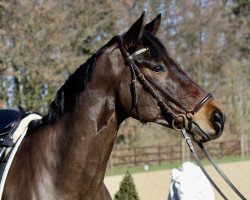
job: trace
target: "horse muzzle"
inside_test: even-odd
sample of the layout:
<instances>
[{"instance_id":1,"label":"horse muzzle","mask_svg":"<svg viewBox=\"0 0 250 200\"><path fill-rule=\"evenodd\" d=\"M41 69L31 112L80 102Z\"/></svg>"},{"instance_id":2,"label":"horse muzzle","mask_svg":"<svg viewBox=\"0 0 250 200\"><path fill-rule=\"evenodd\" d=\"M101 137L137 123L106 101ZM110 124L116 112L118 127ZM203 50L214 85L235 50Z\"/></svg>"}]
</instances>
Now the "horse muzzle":
<instances>
[{"instance_id":1,"label":"horse muzzle","mask_svg":"<svg viewBox=\"0 0 250 200\"><path fill-rule=\"evenodd\" d=\"M219 138L222 134L224 129L224 125L226 120L225 114L219 109L215 107L213 107L209 113L206 109L206 111L203 115L198 113L198 116L194 116L192 123L189 129L190 130L189 132L193 137L196 142L205 142Z\"/></svg>"}]
</instances>

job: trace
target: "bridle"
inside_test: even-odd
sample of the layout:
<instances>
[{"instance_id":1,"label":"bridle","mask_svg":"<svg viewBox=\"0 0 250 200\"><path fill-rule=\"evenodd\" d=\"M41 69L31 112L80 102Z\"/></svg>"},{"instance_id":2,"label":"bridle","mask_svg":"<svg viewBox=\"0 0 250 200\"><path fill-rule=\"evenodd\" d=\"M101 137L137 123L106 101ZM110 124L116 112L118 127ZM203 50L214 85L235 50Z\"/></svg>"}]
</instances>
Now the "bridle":
<instances>
[{"instance_id":1,"label":"bridle","mask_svg":"<svg viewBox=\"0 0 250 200\"><path fill-rule=\"evenodd\" d=\"M146 52L149 49L145 48L137 51L131 55L126 51L123 45L122 36L118 35L118 46L124 59L126 63L130 68L132 80L131 81L132 105L136 112L139 113L138 106L138 100L136 88L137 78L158 102L159 106L167 113L172 116L172 124L167 123L167 126L174 128L176 130L181 132L195 160L198 165L204 174L210 182L223 198L227 200L227 198L218 187L211 178L206 171L202 165L200 161L193 145L190 138L185 130L189 130L190 124L192 124L192 119L193 115L197 112L208 102L213 99L212 93L206 93L202 98L197 101L191 110L182 105L178 100L174 98L158 84L148 76L142 72L138 66L137 66L133 60L133 58L142 53ZM231 182L217 165L210 155L206 150L202 143L199 143L198 145L207 158L222 177L241 199L246 200L246 199L236 188ZM164 102L163 97L169 99L171 103L175 104L179 109L183 110L185 114L175 114L168 105ZM181 127L176 126L176 121L180 119L181 117L184 125ZM176 65L179 64L173 60Z\"/></svg>"},{"instance_id":2,"label":"bridle","mask_svg":"<svg viewBox=\"0 0 250 200\"><path fill-rule=\"evenodd\" d=\"M161 108L163 108L165 112L166 112L171 115L172 119L173 119L172 124L167 125L174 128L176 128L175 123L177 119L183 118L183 122L184 128L189 128L185 126L185 125L191 122L192 118L193 115L197 112L198 112L201 107L213 98L212 94L210 93L206 93L203 98L197 101L197 102L193 107L192 109L188 109L184 106L178 100L174 98L158 84L152 79L148 76L143 73L138 66L134 63L133 58L141 53L143 53L148 50L146 49L148 48L144 48L138 51L131 55L126 51L123 45L122 37L118 35L118 45L121 52L125 60L127 65L130 67L132 79L131 84L131 89L133 102L132 104L134 109L137 110L138 97L137 96L136 85L137 79L142 82L143 85L148 89L151 94L158 102ZM163 98L166 98L170 100L170 102L174 104L186 114L175 114L168 105L164 102ZM178 63L174 61L177 66L179 64ZM158 94L160 93L161 95Z\"/></svg>"}]
</instances>

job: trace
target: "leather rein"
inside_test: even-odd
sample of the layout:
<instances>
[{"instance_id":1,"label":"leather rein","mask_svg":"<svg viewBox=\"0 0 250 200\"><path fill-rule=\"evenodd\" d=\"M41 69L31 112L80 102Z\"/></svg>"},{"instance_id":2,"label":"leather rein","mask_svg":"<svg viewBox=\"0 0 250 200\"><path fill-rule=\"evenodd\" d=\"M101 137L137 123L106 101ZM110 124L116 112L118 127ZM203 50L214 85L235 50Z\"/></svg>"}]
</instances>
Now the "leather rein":
<instances>
[{"instance_id":1,"label":"leather rein","mask_svg":"<svg viewBox=\"0 0 250 200\"><path fill-rule=\"evenodd\" d=\"M213 98L212 93L207 93L202 99L198 101L193 108L193 110L189 110L184 107L181 103L170 95L163 89L154 81L149 77L142 72L138 66L134 63L133 58L142 53L143 53L149 49L144 48L136 52L131 55L126 51L123 45L122 36L118 35L118 46L124 59L126 63L130 68L132 79L131 83L132 103L133 108L139 115L139 110L137 105L138 101L136 86L137 79L147 88L152 96L157 100L160 107L166 112L171 115L173 119L172 124L167 123L167 126L174 128L176 130L181 132L195 160L197 164L200 168L209 181L222 197L226 200L228 199L218 187L214 182L205 169L202 165L199 159L191 140L186 131L189 129L189 126L192 122L192 118L195 113L198 112L201 107ZM202 143L198 144L202 151L213 166L226 182L242 200L247 200L236 188L217 165L205 148ZM185 112L185 114L175 114L167 104L163 100L162 96L158 94L158 92L169 99L170 101ZM181 118L183 119L183 127L177 127L175 124L176 120ZM177 66L179 64L174 61Z\"/></svg>"}]
</instances>

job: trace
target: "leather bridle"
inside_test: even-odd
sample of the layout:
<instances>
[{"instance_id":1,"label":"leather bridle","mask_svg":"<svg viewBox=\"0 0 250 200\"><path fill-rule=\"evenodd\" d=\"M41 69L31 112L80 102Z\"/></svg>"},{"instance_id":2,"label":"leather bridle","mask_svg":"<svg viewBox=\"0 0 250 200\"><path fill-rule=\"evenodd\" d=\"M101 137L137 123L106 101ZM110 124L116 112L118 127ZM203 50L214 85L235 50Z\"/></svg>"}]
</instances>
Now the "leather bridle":
<instances>
[{"instance_id":1,"label":"leather bridle","mask_svg":"<svg viewBox=\"0 0 250 200\"><path fill-rule=\"evenodd\" d=\"M137 107L138 99L137 95L136 86L137 79L148 89L150 93L158 102L161 108L166 112L171 115L173 119L173 123L168 125L174 128L176 128L175 123L177 119L184 118L183 121L183 125L185 125L181 128L189 128L185 126L187 120L190 124L191 119L192 121L192 116L197 112L198 112L201 107L213 98L212 94L210 93L205 93L204 97L202 99L198 100L191 110L182 105L178 100L174 98L157 83L148 76L142 72L138 66L134 63L133 59L135 56L133 55L139 55L138 52L144 52L147 50L140 50L131 55L126 51L123 45L122 36L118 36L118 45L121 52L125 60L127 65L130 67L132 79L131 84L131 88L133 103L132 102L133 108L137 111L138 111ZM174 104L186 114L175 114L168 105L164 102L164 98L168 98L170 102ZM178 64L174 61L177 66ZM158 94L160 93L161 95Z\"/></svg>"},{"instance_id":2,"label":"leather bridle","mask_svg":"<svg viewBox=\"0 0 250 200\"><path fill-rule=\"evenodd\" d=\"M199 111L206 103L213 99L212 93L205 93L204 97L198 100L191 110L182 105L178 100L174 98L158 84L148 76L142 72L138 66L134 63L133 58L140 54L148 50L145 48L140 50L136 52L131 55L126 51L123 45L122 36L118 35L118 46L124 59L126 63L130 68L132 80L131 82L132 104L133 108L139 115L138 104L137 106L138 100L136 86L137 78L158 102L159 106L167 113L172 116L172 124L167 123L166 125L175 129L181 132L195 160L198 165L201 169L204 174L210 182L223 198L227 200L227 198L218 187L211 178L206 171L202 165L198 157L190 138L185 130L189 130L193 115ZM236 188L217 165L210 155L206 150L202 143L198 143L199 146L207 158L215 168L222 177L241 199L246 200L246 199ZM168 105L164 102L163 98L167 98L172 103L176 105L179 109L183 110L185 114L175 114ZM176 121L181 119L182 117L183 123L183 127L176 127ZM176 65L179 64L173 60Z\"/></svg>"}]
</instances>

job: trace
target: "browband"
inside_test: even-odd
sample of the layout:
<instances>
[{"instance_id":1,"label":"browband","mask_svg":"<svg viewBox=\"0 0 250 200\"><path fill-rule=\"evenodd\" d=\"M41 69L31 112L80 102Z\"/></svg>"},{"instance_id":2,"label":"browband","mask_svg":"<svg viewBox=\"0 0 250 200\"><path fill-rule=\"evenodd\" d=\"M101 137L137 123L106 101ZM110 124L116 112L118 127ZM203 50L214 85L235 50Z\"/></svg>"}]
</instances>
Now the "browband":
<instances>
[{"instance_id":1,"label":"browband","mask_svg":"<svg viewBox=\"0 0 250 200\"><path fill-rule=\"evenodd\" d=\"M137 51L128 57L129 59L133 59L140 54L145 52L149 49L148 48L145 48L141 49Z\"/></svg>"}]
</instances>

